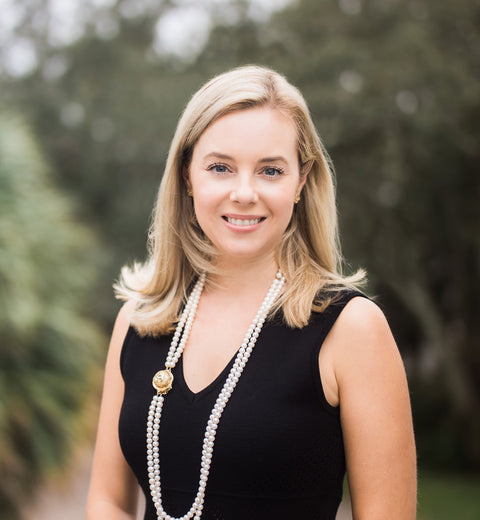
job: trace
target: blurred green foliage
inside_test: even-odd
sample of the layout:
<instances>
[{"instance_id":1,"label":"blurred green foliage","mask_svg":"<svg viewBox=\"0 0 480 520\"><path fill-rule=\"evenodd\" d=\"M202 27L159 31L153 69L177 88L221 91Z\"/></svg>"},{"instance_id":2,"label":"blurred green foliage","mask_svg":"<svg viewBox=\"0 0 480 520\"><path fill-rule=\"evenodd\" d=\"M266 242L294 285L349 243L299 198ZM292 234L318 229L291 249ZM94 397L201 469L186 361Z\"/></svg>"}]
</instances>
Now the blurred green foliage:
<instances>
[{"instance_id":1,"label":"blurred green foliage","mask_svg":"<svg viewBox=\"0 0 480 520\"><path fill-rule=\"evenodd\" d=\"M480 467L480 328L477 292L480 285L480 149L479 2L464 0L453 3L422 1L321 2L305 0L275 18L272 40L292 58L286 62L279 52L273 63L296 81L306 95L337 170L339 204L346 258L368 269L372 288L394 321L399 344L407 361L411 382L421 462L453 467ZM450 447L435 453L431 445ZM356 13L350 8L356 4L362 8Z\"/></svg>"},{"instance_id":2,"label":"blurred green foliage","mask_svg":"<svg viewBox=\"0 0 480 520\"><path fill-rule=\"evenodd\" d=\"M0 116L0 429L0 508L3 519L17 518L18 508L41 478L65 462L74 442L80 440L86 426L81 423L81 411L90 398L99 358L99 347L105 339L92 320L84 316L84 306L95 283L94 252L96 245L93 234L73 219L70 201L52 184L47 166L30 131L18 118L3 112Z\"/></svg>"},{"instance_id":3,"label":"blurred green foliage","mask_svg":"<svg viewBox=\"0 0 480 520\"><path fill-rule=\"evenodd\" d=\"M184 2L161 1L143 4L135 15L125 16L126 0L119 0L93 14L84 5L85 35L70 45L52 45L34 15L47 7L44 0L34 2L20 27L20 34L37 42L39 66L23 77L2 77L3 98L22 112L31 123L57 174L56 181L79 201L78 211L85 223L100 236L105 268L97 288L96 311L108 328L114 313L110 284L123 262L143 257L149 217L176 121L190 95L209 77L234 66L254 62L273 67L283 73L303 91L336 168L342 241L349 264L368 268L371 290L388 315L408 369L421 466L480 470L480 330L478 292L480 284L480 2L476 0L444 1L428 0L298 0L264 21L252 17L246 0L217 3L211 13L213 24L207 43L195 58L156 54L152 48L157 20ZM98 19L113 20L116 30L107 36L98 31Z\"/></svg>"},{"instance_id":4,"label":"blurred green foliage","mask_svg":"<svg viewBox=\"0 0 480 520\"><path fill-rule=\"evenodd\" d=\"M421 473L419 477L418 506L418 520L477 520L480 516L480 496L478 492L480 485L480 479L476 476L470 476L466 475Z\"/></svg>"}]
</instances>

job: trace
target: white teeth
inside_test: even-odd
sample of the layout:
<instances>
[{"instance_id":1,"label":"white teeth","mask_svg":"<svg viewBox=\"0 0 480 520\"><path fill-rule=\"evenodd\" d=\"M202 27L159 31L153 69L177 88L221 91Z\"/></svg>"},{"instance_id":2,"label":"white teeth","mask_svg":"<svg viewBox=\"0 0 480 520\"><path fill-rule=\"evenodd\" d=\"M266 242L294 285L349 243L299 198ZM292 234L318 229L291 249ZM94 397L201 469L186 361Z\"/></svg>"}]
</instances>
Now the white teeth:
<instances>
[{"instance_id":1,"label":"white teeth","mask_svg":"<svg viewBox=\"0 0 480 520\"><path fill-rule=\"evenodd\" d=\"M260 218L244 220L242 219L238 219L227 217L226 216L226 220L230 223L234 225L241 226L245 226L254 225L260 222Z\"/></svg>"}]
</instances>

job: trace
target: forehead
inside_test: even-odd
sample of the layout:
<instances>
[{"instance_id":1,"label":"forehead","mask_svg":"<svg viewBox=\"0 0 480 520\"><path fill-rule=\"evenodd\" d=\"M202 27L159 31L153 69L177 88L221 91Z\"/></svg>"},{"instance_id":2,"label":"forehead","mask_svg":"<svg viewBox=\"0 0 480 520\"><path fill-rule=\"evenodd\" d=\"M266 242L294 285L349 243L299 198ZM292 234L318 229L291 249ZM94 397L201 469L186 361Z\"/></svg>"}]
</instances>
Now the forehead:
<instances>
[{"instance_id":1,"label":"forehead","mask_svg":"<svg viewBox=\"0 0 480 520\"><path fill-rule=\"evenodd\" d=\"M201 135L194 148L194 155L202 155L216 150L223 153L234 152L243 153L247 150L253 154L262 154L267 152L274 155L291 153L296 156L298 146L296 128L291 118L279 110L268 107L255 107L236 111L223 116L211 124Z\"/></svg>"}]
</instances>

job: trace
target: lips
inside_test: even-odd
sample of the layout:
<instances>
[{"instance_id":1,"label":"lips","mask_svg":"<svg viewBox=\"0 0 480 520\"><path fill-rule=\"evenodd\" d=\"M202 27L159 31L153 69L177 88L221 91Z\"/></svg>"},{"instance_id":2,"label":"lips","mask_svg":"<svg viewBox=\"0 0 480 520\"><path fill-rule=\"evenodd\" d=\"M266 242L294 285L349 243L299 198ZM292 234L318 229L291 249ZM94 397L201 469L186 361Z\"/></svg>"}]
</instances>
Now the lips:
<instances>
[{"instance_id":1,"label":"lips","mask_svg":"<svg viewBox=\"0 0 480 520\"><path fill-rule=\"evenodd\" d=\"M265 220L265 217L252 217L254 216L237 217L223 216L224 220L225 220L230 224L237 226L250 226L255 225L264 220Z\"/></svg>"},{"instance_id":2,"label":"lips","mask_svg":"<svg viewBox=\"0 0 480 520\"><path fill-rule=\"evenodd\" d=\"M260 219L254 219L248 220L238 219L228 218L227 216L226 220L230 223L239 226L247 226L254 225L260 222Z\"/></svg>"}]
</instances>

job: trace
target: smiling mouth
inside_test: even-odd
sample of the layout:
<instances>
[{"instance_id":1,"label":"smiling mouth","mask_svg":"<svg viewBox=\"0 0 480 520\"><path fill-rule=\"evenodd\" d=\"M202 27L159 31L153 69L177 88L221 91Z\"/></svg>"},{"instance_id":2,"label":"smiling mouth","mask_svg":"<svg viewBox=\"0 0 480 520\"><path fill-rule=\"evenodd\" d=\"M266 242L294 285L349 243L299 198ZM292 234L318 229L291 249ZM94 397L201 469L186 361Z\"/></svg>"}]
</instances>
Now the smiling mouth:
<instances>
[{"instance_id":1,"label":"smiling mouth","mask_svg":"<svg viewBox=\"0 0 480 520\"><path fill-rule=\"evenodd\" d=\"M245 219L233 218L226 216L222 217L229 223L233 225L240 226L251 226L257 224L262 221L265 220L265 217L261 217L250 219Z\"/></svg>"}]
</instances>

